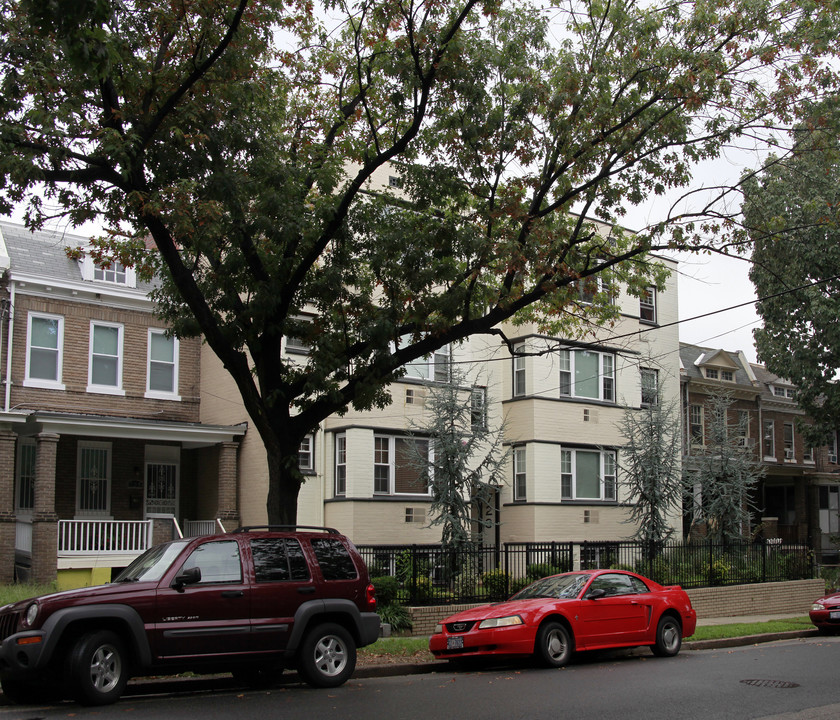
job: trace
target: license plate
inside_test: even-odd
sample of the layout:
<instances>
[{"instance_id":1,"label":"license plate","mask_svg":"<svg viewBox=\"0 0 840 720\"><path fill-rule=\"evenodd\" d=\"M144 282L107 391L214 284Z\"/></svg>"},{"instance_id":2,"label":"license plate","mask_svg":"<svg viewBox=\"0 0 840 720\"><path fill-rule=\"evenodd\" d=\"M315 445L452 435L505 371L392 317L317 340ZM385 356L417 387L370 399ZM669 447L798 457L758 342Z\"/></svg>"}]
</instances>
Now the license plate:
<instances>
[{"instance_id":1,"label":"license plate","mask_svg":"<svg viewBox=\"0 0 840 720\"><path fill-rule=\"evenodd\" d=\"M840 611L831 611L829 615L830 619L840 619Z\"/></svg>"},{"instance_id":2,"label":"license plate","mask_svg":"<svg viewBox=\"0 0 840 720\"><path fill-rule=\"evenodd\" d=\"M464 646L464 640L463 636L456 636L452 637L447 637L447 650L462 649Z\"/></svg>"}]
</instances>

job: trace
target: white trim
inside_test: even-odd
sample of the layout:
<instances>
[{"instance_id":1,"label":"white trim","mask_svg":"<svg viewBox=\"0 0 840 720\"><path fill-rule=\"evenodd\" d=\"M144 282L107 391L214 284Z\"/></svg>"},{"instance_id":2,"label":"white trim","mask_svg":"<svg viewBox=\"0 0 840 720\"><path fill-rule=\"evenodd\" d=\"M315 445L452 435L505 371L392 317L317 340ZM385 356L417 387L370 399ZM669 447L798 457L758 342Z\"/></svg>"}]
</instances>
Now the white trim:
<instances>
[{"instance_id":1,"label":"white trim","mask_svg":"<svg viewBox=\"0 0 840 720\"><path fill-rule=\"evenodd\" d=\"M159 335L166 336L166 329L162 328L155 328L149 327L147 334L146 386L145 398L178 401L182 400L179 394L179 342L177 337L171 336L173 355L172 367L173 377L173 391L169 392L158 390L154 390L150 389L152 356L151 355L152 347L152 339L153 335ZM161 361L154 361L162 364Z\"/></svg>"},{"instance_id":2,"label":"white trim","mask_svg":"<svg viewBox=\"0 0 840 720\"><path fill-rule=\"evenodd\" d=\"M86 391L90 393L125 396L125 391L123 387L124 343L124 328L123 324L96 320L90 320L88 367L88 384ZM117 352L116 385L111 385L94 384L93 380L94 338L96 328L117 329Z\"/></svg>"},{"instance_id":3,"label":"white trim","mask_svg":"<svg viewBox=\"0 0 840 720\"><path fill-rule=\"evenodd\" d=\"M46 389L66 390L62 381L63 371L64 317L60 315L30 311L27 315L27 328L25 362L25 372L23 386ZM32 319L52 320L57 321L57 335L56 380L51 380L30 377L30 368Z\"/></svg>"}]
</instances>

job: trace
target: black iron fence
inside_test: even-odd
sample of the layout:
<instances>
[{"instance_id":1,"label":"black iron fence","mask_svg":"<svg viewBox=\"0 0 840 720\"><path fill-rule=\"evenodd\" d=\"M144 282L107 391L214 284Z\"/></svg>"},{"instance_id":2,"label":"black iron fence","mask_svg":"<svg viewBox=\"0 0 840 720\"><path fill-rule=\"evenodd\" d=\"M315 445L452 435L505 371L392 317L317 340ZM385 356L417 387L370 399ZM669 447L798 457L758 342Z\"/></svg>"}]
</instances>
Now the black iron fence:
<instances>
[{"instance_id":1,"label":"black iron fence","mask_svg":"<svg viewBox=\"0 0 840 720\"><path fill-rule=\"evenodd\" d=\"M767 582L813 578L815 573L814 554L804 545L789 545L770 540L742 544L682 543L677 542L648 544L629 541L518 543L506 543L500 546L470 546L459 550L445 549L439 545L365 545L357 547L368 566L372 578L392 577L388 581L401 604L417 606L502 600L534 580L547 575L577 569L616 568L634 571L664 585L678 584L686 588Z\"/></svg>"}]
</instances>

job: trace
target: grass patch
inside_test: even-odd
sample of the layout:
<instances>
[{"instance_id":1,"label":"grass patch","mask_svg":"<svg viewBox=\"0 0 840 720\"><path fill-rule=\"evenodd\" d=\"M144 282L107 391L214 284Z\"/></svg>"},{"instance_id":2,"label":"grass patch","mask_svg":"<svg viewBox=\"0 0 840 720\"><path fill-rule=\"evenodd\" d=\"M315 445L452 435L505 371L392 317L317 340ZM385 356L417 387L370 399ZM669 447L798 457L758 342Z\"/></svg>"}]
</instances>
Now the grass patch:
<instances>
[{"instance_id":1,"label":"grass patch","mask_svg":"<svg viewBox=\"0 0 840 720\"><path fill-rule=\"evenodd\" d=\"M428 653L429 639L425 636L417 636L415 637L399 637L381 638L369 646L358 649L359 655L372 657L383 656L391 656L395 658L410 659L421 653Z\"/></svg>"},{"instance_id":2,"label":"grass patch","mask_svg":"<svg viewBox=\"0 0 840 720\"><path fill-rule=\"evenodd\" d=\"M55 583L45 584L16 583L8 585L0 585L0 606L26 599L40 595L56 592L56 587Z\"/></svg>"},{"instance_id":3,"label":"grass patch","mask_svg":"<svg viewBox=\"0 0 840 720\"><path fill-rule=\"evenodd\" d=\"M711 626L698 626L693 636L688 640L708 640L747 636L771 633L813 629L814 627L807 616L793 618L750 623L736 623Z\"/></svg>"}]
</instances>

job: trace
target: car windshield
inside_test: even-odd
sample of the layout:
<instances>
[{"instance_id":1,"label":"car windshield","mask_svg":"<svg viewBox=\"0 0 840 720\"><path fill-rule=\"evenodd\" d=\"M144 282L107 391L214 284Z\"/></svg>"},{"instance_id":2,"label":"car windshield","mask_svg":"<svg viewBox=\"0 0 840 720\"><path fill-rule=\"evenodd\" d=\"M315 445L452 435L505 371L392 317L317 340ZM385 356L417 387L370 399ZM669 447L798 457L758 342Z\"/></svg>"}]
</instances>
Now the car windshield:
<instances>
[{"instance_id":1,"label":"car windshield","mask_svg":"<svg viewBox=\"0 0 840 720\"><path fill-rule=\"evenodd\" d=\"M547 577L536 581L512 596L510 600L518 600L536 598L547 598L568 599L577 597L588 579L590 575L580 574L565 574L556 576Z\"/></svg>"},{"instance_id":2,"label":"car windshield","mask_svg":"<svg viewBox=\"0 0 840 720\"><path fill-rule=\"evenodd\" d=\"M182 540L162 544L151 548L137 558L115 578L114 582L153 581L159 580L170 566L172 562L180 553L188 541Z\"/></svg>"}]
</instances>

